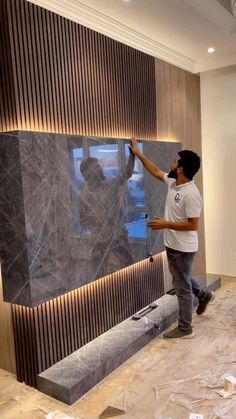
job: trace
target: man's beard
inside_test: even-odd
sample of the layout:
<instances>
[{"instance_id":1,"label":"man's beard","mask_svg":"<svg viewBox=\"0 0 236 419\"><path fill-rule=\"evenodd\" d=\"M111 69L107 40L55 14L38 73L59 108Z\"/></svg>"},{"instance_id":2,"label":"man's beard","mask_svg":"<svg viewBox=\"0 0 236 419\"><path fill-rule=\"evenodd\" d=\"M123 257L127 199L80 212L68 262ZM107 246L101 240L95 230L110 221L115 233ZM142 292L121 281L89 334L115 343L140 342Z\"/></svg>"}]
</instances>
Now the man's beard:
<instances>
[{"instance_id":1,"label":"man's beard","mask_svg":"<svg viewBox=\"0 0 236 419\"><path fill-rule=\"evenodd\" d=\"M169 174L168 172L168 177L170 178L177 179L177 169L173 169L175 170L170 170Z\"/></svg>"}]
</instances>

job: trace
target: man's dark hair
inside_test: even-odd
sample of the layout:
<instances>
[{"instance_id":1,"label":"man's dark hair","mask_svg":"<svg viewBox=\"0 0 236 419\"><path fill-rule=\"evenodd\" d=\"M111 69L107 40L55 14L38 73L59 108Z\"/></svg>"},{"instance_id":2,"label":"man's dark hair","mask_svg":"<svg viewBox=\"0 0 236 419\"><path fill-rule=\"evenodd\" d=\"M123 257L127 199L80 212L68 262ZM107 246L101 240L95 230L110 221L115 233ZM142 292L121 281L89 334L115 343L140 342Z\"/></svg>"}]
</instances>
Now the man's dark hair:
<instances>
[{"instance_id":1,"label":"man's dark hair","mask_svg":"<svg viewBox=\"0 0 236 419\"><path fill-rule=\"evenodd\" d=\"M178 167L182 167L183 168L183 172L185 177L191 180L198 171L200 167L201 163L200 157L194 152L190 150L182 150L177 154L180 156L180 160L178 162Z\"/></svg>"},{"instance_id":2,"label":"man's dark hair","mask_svg":"<svg viewBox=\"0 0 236 419\"><path fill-rule=\"evenodd\" d=\"M82 160L81 164L80 165L80 169L81 173L83 176L86 175L87 170L91 168L91 164L96 163L98 163L98 159L97 158L89 157L89 158Z\"/></svg>"}]
</instances>

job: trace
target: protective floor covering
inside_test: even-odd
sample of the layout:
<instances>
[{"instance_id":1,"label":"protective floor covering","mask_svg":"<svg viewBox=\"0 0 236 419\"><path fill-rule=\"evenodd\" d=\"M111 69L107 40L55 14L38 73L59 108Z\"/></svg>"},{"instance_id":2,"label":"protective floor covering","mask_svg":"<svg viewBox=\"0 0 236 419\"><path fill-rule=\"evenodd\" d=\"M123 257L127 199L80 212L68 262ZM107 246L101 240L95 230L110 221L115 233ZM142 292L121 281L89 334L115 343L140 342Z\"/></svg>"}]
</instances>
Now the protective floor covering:
<instances>
[{"instance_id":1,"label":"protective floor covering","mask_svg":"<svg viewBox=\"0 0 236 419\"><path fill-rule=\"evenodd\" d=\"M126 414L118 415L116 409L108 409L112 417L130 419L188 419L191 412L204 415L204 419L236 419L236 395L224 400L216 391L223 388L225 374L236 376L236 277L235 280L223 279L221 288L216 291L216 299L203 316L194 315L193 322L195 335L193 339L170 342L163 339L161 335L118 369L76 403L70 407L16 381L14 375L0 369L0 415L1 419L10 418L18 418L31 419L50 417L54 419L61 419L65 415L80 419L97 419L108 406L123 410Z\"/></svg>"}]
</instances>

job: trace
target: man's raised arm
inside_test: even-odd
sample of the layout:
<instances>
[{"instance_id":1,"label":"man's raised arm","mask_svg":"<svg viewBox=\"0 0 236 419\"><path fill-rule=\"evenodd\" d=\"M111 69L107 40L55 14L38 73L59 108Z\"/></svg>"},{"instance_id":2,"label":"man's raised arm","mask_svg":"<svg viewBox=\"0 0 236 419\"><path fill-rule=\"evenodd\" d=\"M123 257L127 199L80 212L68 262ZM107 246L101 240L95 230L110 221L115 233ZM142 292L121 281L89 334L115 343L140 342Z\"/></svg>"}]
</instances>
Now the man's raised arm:
<instances>
[{"instance_id":1,"label":"man's raised arm","mask_svg":"<svg viewBox=\"0 0 236 419\"><path fill-rule=\"evenodd\" d=\"M164 178L165 172L164 172L157 166L153 163L139 150L137 142L135 138L131 138L130 143L130 148L132 153L139 158L146 170L152 175L156 178L160 180L160 181L164 181Z\"/></svg>"}]
</instances>

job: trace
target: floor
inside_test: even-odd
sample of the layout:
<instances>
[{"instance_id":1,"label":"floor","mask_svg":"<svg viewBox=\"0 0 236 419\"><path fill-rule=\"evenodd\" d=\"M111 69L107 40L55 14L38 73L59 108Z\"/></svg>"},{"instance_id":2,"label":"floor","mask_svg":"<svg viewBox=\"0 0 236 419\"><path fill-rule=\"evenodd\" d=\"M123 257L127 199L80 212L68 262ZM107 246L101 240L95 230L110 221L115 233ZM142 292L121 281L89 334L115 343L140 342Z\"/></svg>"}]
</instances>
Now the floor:
<instances>
[{"instance_id":1,"label":"floor","mask_svg":"<svg viewBox=\"0 0 236 419\"><path fill-rule=\"evenodd\" d=\"M216 291L216 299L203 316L199 317L194 315L193 322L195 335L194 339L171 342L164 340L161 335L153 341L72 406L68 406L40 393L34 389L18 383L13 375L0 369L0 419L13 418L34 419L47 417L51 419L65 418L69 416L78 419L94 419L105 417L112 417L130 419L188 419L191 413L204 415L204 419L220 418L225 419L236 419L236 395L226 399L222 398L217 391L223 388L224 374L229 374L236 377L236 280L223 280L221 288ZM110 414L103 411L109 406L122 410L126 413L117 415L115 410Z\"/></svg>"}]
</instances>

